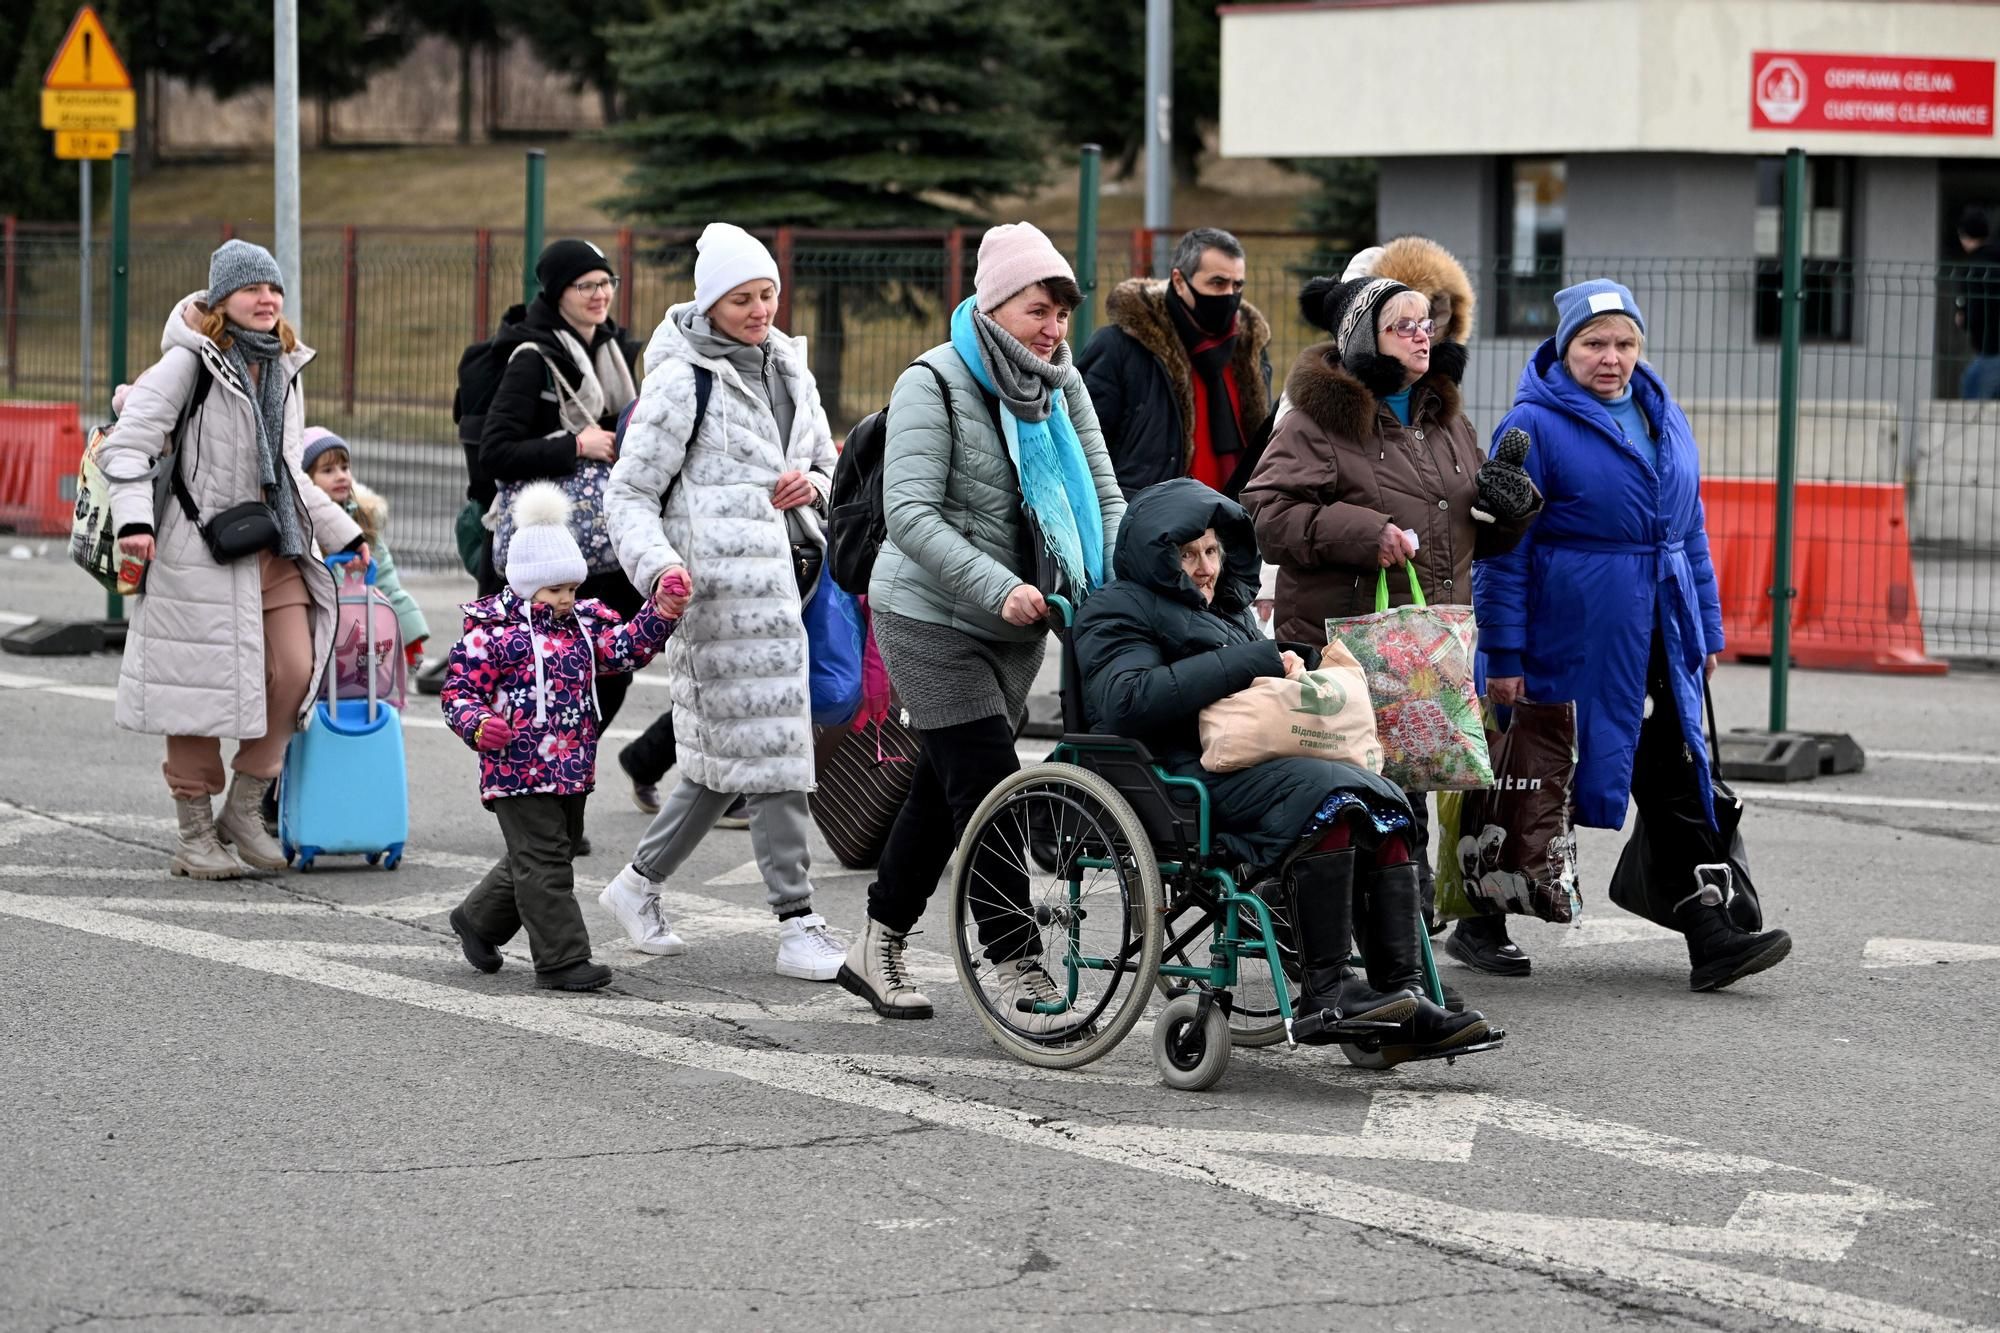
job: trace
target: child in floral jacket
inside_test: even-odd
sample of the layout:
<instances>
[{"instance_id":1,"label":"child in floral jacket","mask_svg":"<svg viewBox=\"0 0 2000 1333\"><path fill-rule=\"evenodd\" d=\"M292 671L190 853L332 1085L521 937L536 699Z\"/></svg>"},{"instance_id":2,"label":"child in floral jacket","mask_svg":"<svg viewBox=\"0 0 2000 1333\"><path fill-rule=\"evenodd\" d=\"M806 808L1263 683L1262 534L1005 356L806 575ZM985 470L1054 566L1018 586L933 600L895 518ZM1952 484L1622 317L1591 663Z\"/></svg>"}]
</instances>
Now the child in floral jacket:
<instances>
[{"instance_id":1,"label":"child in floral jacket","mask_svg":"<svg viewBox=\"0 0 2000 1333\"><path fill-rule=\"evenodd\" d=\"M525 487L514 503L515 529L506 564L507 589L465 607L464 634L450 653L441 700L449 727L480 753L480 798L498 817L508 850L449 918L470 964L488 974L502 966L498 948L526 926L539 987L571 991L594 990L611 980L610 969L591 961L588 933L575 897L572 863L595 773L598 734L597 675L630 672L649 662L665 643L675 624L649 601L628 624L598 601L575 602L576 587L589 571L568 525L569 499L551 483ZM674 599L665 608L678 618L686 599Z\"/></svg>"}]
</instances>

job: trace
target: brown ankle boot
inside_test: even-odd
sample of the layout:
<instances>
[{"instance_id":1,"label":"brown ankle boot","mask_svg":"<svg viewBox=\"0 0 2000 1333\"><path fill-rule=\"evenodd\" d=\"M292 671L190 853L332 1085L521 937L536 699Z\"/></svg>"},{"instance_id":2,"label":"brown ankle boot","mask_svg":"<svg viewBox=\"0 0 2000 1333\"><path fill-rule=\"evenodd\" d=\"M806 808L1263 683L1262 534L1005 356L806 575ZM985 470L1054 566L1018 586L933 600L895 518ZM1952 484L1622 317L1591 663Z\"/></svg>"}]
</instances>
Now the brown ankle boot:
<instances>
[{"instance_id":1,"label":"brown ankle boot","mask_svg":"<svg viewBox=\"0 0 2000 1333\"><path fill-rule=\"evenodd\" d=\"M213 821L210 798L205 795L194 798L175 798L179 837L179 842L169 865L173 875L205 880L234 879L244 874L244 868L218 840Z\"/></svg>"},{"instance_id":2,"label":"brown ankle boot","mask_svg":"<svg viewBox=\"0 0 2000 1333\"><path fill-rule=\"evenodd\" d=\"M215 834L223 844L233 844L244 863L255 868L267 870L283 870L287 864L281 848L265 829L262 816L263 799L273 780L236 772L233 777L221 811L215 821Z\"/></svg>"}]
</instances>

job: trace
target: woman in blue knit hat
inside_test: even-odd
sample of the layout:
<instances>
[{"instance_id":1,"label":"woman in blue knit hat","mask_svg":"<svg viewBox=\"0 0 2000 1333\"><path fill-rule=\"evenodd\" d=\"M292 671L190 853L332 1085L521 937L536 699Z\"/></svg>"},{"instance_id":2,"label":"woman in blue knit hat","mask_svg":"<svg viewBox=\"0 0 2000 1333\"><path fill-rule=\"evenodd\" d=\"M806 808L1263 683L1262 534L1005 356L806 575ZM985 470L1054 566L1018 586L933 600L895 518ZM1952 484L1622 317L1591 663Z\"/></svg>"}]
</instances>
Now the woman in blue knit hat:
<instances>
[{"instance_id":1,"label":"woman in blue knit hat","mask_svg":"<svg viewBox=\"0 0 2000 1333\"><path fill-rule=\"evenodd\" d=\"M1699 454L1689 422L1654 368L1643 362L1646 322L1629 288L1609 279L1592 279L1557 293L1558 328L1523 369L1513 410L1497 425L1495 440L1518 427L1535 441L1525 465L1545 504L1527 537L1509 554L1476 562L1473 582L1491 699L1503 707L1523 698L1576 701L1578 726L1577 823L1619 829L1634 799L1644 825L1655 831L1718 826L1704 721L1704 692L1725 642L1699 487ZM1745 931L1731 912L1729 886L1701 873L1701 839L1655 835L1649 839L1652 868L1675 889L1669 920L1687 936L1693 990L1717 989L1782 961L1792 943L1786 931Z\"/></svg>"}]
</instances>

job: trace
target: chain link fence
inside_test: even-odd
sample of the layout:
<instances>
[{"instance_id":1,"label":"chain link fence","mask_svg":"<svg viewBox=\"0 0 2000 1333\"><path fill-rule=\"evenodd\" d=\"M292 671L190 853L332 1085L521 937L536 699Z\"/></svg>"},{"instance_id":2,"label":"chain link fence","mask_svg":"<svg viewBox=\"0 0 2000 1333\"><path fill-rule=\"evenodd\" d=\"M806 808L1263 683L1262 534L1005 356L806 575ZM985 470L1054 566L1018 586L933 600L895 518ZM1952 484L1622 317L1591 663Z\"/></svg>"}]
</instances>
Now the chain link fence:
<instances>
[{"instance_id":1,"label":"chain link fence","mask_svg":"<svg viewBox=\"0 0 2000 1333\"><path fill-rule=\"evenodd\" d=\"M1808 277L1798 425L1800 614L1864 630L1882 620L1921 625L1930 653L2000 657L2000 404L1962 401L1959 384L1971 354L1956 311L1980 275L1962 264L1818 263ZM456 563L452 531L465 480L449 414L459 355L522 297L522 233L498 230L308 229L301 286L292 293L302 335L319 355L306 378L309 422L339 431L355 445L357 475L390 498L398 562L441 569ZM1775 476L1779 358L1776 275L1770 260L1579 258L1529 264L1471 256L1480 306L1463 396L1476 427L1488 432L1510 406L1522 368L1553 325L1552 292L1586 276L1612 276L1632 287L1648 319L1647 354L1690 417L1703 450L1704 476L1767 483ZM766 235L784 275L781 327L803 337L837 434L883 404L904 366L945 337L948 311L971 290L979 231L945 232L779 232ZM17 400L76 400L80 390L76 231L8 223L0 244L4 283L0 394ZM157 357L161 324L181 297L203 285L215 229L143 229L132 237L127 367L134 377ZM623 278L614 314L642 343L668 307L690 295L694 233L628 230L583 234L604 249ZM1272 358L1280 384L1300 350L1321 336L1298 316L1295 293L1305 278L1344 263L1305 234L1242 233L1250 257L1248 295L1274 326ZM1768 597L1768 571L1755 543L1772 525L1764 487L1747 486L1710 525L1728 531L1727 594L1747 606ZM1144 231L1099 236L1094 322L1118 281L1150 274L1156 239ZM96 382L83 395L86 422L106 416L110 256L102 239L93 252ZM1906 550L1915 582L1892 577ZM1074 235L1053 237L1073 253Z\"/></svg>"}]
</instances>

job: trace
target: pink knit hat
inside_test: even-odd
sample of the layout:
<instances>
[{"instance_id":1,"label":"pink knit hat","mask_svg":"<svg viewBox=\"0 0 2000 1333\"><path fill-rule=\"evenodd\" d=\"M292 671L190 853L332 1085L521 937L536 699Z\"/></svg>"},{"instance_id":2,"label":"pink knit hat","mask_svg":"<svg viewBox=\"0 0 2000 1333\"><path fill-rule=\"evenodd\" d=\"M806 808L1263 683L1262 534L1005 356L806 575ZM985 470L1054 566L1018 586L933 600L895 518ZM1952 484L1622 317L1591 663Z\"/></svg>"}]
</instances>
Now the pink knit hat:
<instances>
[{"instance_id":1,"label":"pink knit hat","mask_svg":"<svg viewBox=\"0 0 2000 1333\"><path fill-rule=\"evenodd\" d=\"M1043 232L1029 222L993 226L985 234L979 247L975 283L976 307L988 314L1031 285L1057 276L1075 282L1073 268Z\"/></svg>"}]
</instances>

